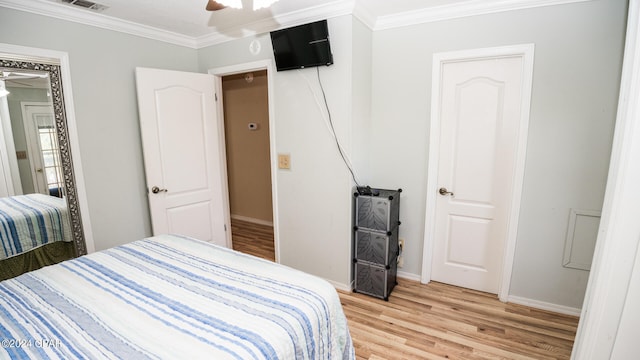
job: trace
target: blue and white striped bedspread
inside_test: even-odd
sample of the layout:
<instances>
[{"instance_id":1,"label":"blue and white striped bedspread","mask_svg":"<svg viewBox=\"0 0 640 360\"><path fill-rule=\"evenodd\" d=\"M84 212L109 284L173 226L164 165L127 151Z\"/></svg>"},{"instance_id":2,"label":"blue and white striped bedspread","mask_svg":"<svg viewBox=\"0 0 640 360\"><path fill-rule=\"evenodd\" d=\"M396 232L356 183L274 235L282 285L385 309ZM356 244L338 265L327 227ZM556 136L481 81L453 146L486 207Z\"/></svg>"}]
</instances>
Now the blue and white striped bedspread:
<instances>
[{"instance_id":1,"label":"blue and white striped bedspread","mask_svg":"<svg viewBox=\"0 0 640 360\"><path fill-rule=\"evenodd\" d=\"M113 359L355 359L354 351L346 321L336 290L326 281L296 270L194 239L165 235L141 240L41 269L0 283L0 358Z\"/></svg>"},{"instance_id":2,"label":"blue and white striped bedspread","mask_svg":"<svg viewBox=\"0 0 640 360\"><path fill-rule=\"evenodd\" d=\"M0 198L0 260L18 255L46 244L58 241L72 241L70 223L65 199L55 197L42 194L30 194L10 197Z\"/></svg>"}]
</instances>

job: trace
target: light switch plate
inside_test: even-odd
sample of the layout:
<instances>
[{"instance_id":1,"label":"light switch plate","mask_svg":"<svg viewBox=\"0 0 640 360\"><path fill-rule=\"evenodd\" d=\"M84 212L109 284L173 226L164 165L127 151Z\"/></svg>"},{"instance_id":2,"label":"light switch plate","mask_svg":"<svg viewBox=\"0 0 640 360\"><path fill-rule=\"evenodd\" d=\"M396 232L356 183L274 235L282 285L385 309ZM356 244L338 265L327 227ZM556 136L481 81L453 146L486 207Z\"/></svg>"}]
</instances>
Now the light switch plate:
<instances>
[{"instance_id":1,"label":"light switch plate","mask_svg":"<svg viewBox=\"0 0 640 360\"><path fill-rule=\"evenodd\" d=\"M290 161L290 155L288 154L278 154L278 165L279 169L290 169L291 164Z\"/></svg>"}]
</instances>

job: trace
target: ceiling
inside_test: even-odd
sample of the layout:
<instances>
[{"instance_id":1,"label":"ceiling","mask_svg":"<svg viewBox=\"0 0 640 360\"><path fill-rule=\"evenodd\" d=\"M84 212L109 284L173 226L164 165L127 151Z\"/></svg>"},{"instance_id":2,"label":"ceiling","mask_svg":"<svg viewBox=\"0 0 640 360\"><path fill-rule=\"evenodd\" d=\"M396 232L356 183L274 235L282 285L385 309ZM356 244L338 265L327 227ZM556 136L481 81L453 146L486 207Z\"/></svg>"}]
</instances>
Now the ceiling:
<instances>
[{"instance_id":1,"label":"ceiling","mask_svg":"<svg viewBox=\"0 0 640 360\"><path fill-rule=\"evenodd\" d=\"M373 30L410 25L418 22L435 21L451 18L527 8L588 0L372 0L279 0L268 9L252 10L253 0L242 0L244 9L228 8L213 12L205 11L207 0L77 0L94 2L106 8L98 11L90 10L65 3L74 0L0 0L0 11L4 7L51 16L191 47L200 48L233 39L266 32L277 29L347 14L352 14Z\"/></svg>"},{"instance_id":2,"label":"ceiling","mask_svg":"<svg viewBox=\"0 0 640 360\"><path fill-rule=\"evenodd\" d=\"M243 9L228 8L213 12L204 11L208 0L90 0L109 6L101 13L106 16L110 16L194 37L200 37L215 32L223 33L242 27L251 28L252 24L259 23L268 20L273 20L274 24L300 13L321 13L343 8L349 11L353 10L356 1L332 0L279 0L269 8L252 11L253 0L243 0ZM374 17L391 13L410 10L428 3L432 6L460 0L365 0L366 6ZM46 0L56 2L61 0Z\"/></svg>"}]
</instances>

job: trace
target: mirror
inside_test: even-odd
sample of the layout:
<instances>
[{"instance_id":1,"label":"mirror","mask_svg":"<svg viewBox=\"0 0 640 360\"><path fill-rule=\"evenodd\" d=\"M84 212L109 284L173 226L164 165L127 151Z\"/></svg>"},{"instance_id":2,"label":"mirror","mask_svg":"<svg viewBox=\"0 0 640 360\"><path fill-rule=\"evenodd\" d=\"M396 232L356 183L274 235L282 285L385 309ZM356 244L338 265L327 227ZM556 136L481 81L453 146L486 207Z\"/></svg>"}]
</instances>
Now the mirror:
<instances>
[{"instance_id":1,"label":"mirror","mask_svg":"<svg viewBox=\"0 0 640 360\"><path fill-rule=\"evenodd\" d=\"M74 257L86 254L87 250L80 213L67 125L60 66L55 60L41 59L36 61L0 54L0 120L2 124L0 135L4 135L5 149L0 146L0 152L6 149L6 162L0 168L13 186L5 195L42 194L47 202L59 202L66 213L65 230L65 237L72 240Z\"/></svg>"}]
</instances>

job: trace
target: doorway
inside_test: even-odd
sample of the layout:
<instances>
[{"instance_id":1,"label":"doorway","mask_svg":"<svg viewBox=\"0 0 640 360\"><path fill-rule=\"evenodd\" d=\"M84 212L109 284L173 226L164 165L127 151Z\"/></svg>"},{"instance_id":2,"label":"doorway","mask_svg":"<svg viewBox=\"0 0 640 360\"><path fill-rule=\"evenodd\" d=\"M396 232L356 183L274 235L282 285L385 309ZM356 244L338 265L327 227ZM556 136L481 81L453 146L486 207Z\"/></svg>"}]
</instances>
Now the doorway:
<instances>
[{"instance_id":1,"label":"doorway","mask_svg":"<svg viewBox=\"0 0 640 360\"><path fill-rule=\"evenodd\" d=\"M28 184L28 176L21 175L23 192L30 193L34 192L63 198L64 187L60 154L55 127L53 105L47 102L21 102L22 116L26 141L27 151L17 154L20 165L21 160L25 160L30 171L32 183Z\"/></svg>"},{"instance_id":2,"label":"doorway","mask_svg":"<svg viewBox=\"0 0 640 360\"><path fill-rule=\"evenodd\" d=\"M272 122L272 104L270 71L272 66L267 61L240 65L228 68L210 70L215 77L221 99L218 99L218 110L224 121L224 137L231 232L231 247L236 250L273 261L278 261L277 246L277 216L275 202L275 174L272 170L274 155L274 131Z\"/></svg>"},{"instance_id":3,"label":"doorway","mask_svg":"<svg viewBox=\"0 0 640 360\"><path fill-rule=\"evenodd\" d=\"M523 176L533 69L533 45L522 45L434 54L432 101L427 205L422 283L434 280L496 294L503 300L507 298L512 268Z\"/></svg>"},{"instance_id":4,"label":"doorway","mask_svg":"<svg viewBox=\"0 0 640 360\"><path fill-rule=\"evenodd\" d=\"M266 70L260 70L222 76L223 106L228 187L233 249L275 261L273 238L273 211L269 142L268 80Z\"/></svg>"}]
</instances>

